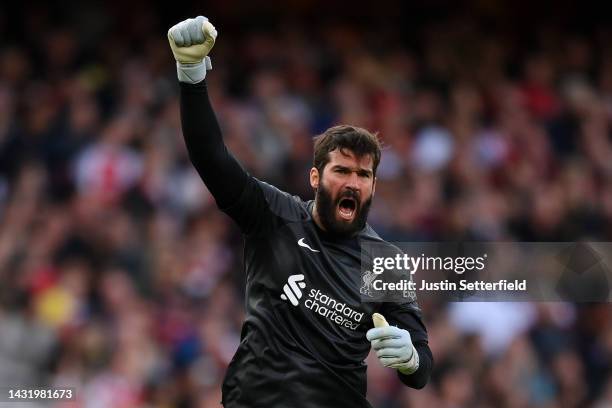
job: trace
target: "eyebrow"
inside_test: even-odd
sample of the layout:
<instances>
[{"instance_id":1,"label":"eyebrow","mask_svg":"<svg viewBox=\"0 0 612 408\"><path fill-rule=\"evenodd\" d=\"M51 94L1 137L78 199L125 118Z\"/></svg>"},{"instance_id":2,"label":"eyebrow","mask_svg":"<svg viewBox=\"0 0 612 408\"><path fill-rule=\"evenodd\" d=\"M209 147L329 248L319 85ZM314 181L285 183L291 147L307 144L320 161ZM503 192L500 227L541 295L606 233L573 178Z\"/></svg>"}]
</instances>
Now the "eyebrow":
<instances>
[{"instance_id":1,"label":"eyebrow","mask_svg":"<svg viewBox=\"0 0 612 408\"><path fill-rule=\"evenodd\" d=\"M372 170L367 169L363 168L359 168L355 169L345 166L341 165L335 165L334 164L333 169L343 170L354 171L362 173L367 173L365 174L371 175L373 174Z\"/></svg>"}]
</instances>

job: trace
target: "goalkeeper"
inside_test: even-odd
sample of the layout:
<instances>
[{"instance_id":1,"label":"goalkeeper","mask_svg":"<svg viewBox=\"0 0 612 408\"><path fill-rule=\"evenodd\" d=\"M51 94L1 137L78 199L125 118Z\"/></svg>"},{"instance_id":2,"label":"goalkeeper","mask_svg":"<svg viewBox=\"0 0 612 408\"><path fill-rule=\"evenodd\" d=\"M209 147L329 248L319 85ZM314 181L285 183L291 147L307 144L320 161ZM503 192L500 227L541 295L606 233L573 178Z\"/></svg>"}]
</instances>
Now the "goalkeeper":
<instances>
[{"instance_id":1,"label":"goalkeeper","mask_svg":"<svg viewBox=\"0 0 612 408\"><path fill-rule=\"evenodd\" d=\"M362 303L360 297L360 244L364 242L384 242L366 222L376 183L376 172L381 153L377 137L364 129L346 125L331 127L315 140L313 166L308 177L316 196L314 200L305 202L249 175L226 148L219 126L209 100L205 77L212 66L208 54L216 41L217 31L206 18L201 16L178 23L169 30L168 37L177 65L180 93L182 129L191 161L221 209L237 223L245 237L246 317L241 334L241 342L227 370L222 389L222 404L230 408L249 407L284 408L317 407L371 407L366 398L367 382L365 359L372 347L383 365L396 370L401 381L409 387L422 388L427 383L433 365L425 328L417 303Z\"/></svg>"}]
</instances>

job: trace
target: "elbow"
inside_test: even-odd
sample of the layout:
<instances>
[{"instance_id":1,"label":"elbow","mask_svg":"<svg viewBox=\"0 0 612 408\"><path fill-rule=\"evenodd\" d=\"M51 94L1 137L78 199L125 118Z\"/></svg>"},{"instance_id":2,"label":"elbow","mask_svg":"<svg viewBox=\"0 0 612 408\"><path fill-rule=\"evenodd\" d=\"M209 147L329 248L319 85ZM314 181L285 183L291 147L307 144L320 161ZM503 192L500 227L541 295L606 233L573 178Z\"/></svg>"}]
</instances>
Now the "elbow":
<instances>
[{"instance_id":1,"label":"elbow","mask_svg":"<svg viewBox=\"0 0 612 408\"><path fill-rule=\"evenodd\" d=\"M398 372L401 382L405 385L411 388L419 390L424 388L428 383L430 379L430 372L427 372L419 370L411 375L405 375Z\"/></svg>"},{"instance_id":2,"label":"elbow","mask_svg":"<svg viewBox=\"0 0 612 408\"><path fill-rule=\"evenodd\" d=\"M201 175L206 173L208 169L206 164L213 162L213 158L206 156L208 156L205 151L202 151L195 148L188 148L188 157L190 162Z\"/></svg>"},{"instance_id":3,"label":"elbow","mask_svg":"<svg viewBox=\"0 0 612 408\"><path fill-rule=\"evenodd\" d=\"M188 153L188 157L190 162L195 166L196 166L197 162L197 154L192 150L194 149L187 149Z\"/></svg>"},{"instance_id":4,"label":"elbow","mask_svg":"<svg viewBox=\"0 0 612 408\"><path fill-rule=\"evenodd\" d=\"M426 377L419 378L414 381L410 384L410 387L418 390L422 389L428 384L430 377L428 376L424 376Z\"/></svg>"},{"instance_id":5,"label":"elbow","mask_svg":"<svg viewBox=\"0 0 612 408\"><path fill-rule=\"evenodd\" d=\"M209 169L212 171L215 166L220 167L225 163L228 155L228 153L223 143L219 146L211 145L202 145L188 142L186 145L188 157L190 161L199 172Z\"/></svg>"}]
</instances>

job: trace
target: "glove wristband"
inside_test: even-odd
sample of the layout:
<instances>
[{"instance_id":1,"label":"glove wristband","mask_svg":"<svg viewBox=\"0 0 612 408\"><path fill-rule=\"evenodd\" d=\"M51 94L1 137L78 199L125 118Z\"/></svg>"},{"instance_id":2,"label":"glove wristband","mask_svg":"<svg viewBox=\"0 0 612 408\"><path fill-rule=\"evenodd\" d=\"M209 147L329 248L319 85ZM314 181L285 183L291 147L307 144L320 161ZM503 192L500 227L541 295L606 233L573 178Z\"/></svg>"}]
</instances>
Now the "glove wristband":
<instances>
[{"instance_id":1,"label":"glove wristband","mask_svg":"<svg viewBox=\"0 0 612 408\"><path fill-rule=\"evenodd\" d=\"M419 367L420 362L418 353L415 347L413 346L412 348L413 352L409 360L401 365L402 367L397 369L399 372L405 375L410 375L417 371Z\"/></svg>"},{"instance_id":2,"label":"glove wristband","mask_svg":"<svg viewBox=\"0 0 612 408\"><path fill-rule=\"evenodd\" d=\"M177 61L177 76L179 81L186 83L195 84L200 82L205 79L207 70L211 70L212 66L210 58L207 55L203 60L197 63L193 64L184 64Z\"/></svg>"}]
</instances>

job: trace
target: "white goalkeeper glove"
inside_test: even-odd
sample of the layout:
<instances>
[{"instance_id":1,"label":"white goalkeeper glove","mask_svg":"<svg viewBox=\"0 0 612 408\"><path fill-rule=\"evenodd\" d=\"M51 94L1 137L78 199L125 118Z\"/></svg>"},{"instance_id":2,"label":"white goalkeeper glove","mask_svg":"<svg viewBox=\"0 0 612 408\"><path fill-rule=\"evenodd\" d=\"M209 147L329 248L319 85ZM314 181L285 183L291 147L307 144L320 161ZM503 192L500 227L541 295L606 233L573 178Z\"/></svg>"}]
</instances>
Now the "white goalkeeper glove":
<instances>
[{"instance_id":1,"label":"white goalkeeper glove","mask_svg":"<svg viewBox=\"0 0 612 408\"><path fill-rule=\"evenodd\" d=\"M208 55L214 44L217 36L217 32L214 26L210 23L206 17L199 16L195 18L185 20L170 28L168 32L168 38L174 57L177 62L177 73L179 81L190 83L197 83L202 81L206 75L206 71L212 69L211 61Z\"/></svg>"},{"instance_id":2,"label":"white goalkeeper glove","mask_svg":"<svg viewBox=\"0 0 612 408\"><path fill-rule=\"evenodd\" d=\"M403 374L409 375L417 371L419 364L419 358L418 353L412 343L410 333L406 330L393 326L389 326L384 317L378 313L374 313L373 316L374 327L367 332L366 337L371 343L372 348L376 351L376 355L383 366L397 369Z\"/></svg>"}]
</instances>

